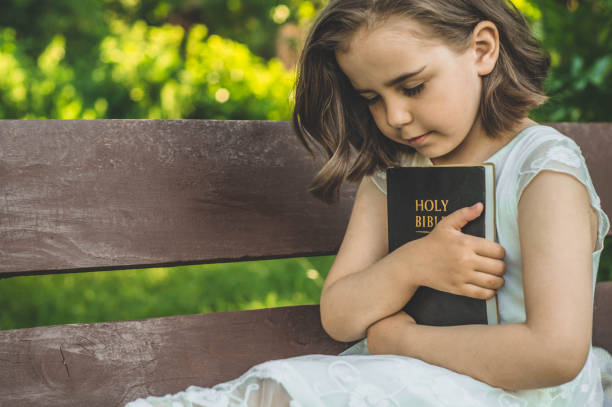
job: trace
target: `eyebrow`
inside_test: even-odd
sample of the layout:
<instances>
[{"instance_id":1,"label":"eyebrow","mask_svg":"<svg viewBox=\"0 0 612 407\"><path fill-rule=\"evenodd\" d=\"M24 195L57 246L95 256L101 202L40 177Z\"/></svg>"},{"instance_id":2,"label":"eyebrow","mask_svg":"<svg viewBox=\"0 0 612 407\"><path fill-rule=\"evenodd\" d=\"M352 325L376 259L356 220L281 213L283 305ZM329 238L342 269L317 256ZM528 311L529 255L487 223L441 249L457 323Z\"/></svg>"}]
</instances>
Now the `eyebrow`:
<instances>
[{"instance_id":1,"label":"eyebrow","mask_svg":"<svg viewBox=\"0 0 612 407\"><path fill-rule=\"evenodd\" d=\"M390 87L402 82L416 75L421 73L427 66L428 65L425 65L416 71L402 74L399 76L384 83L385 88L386 87ZM359 93L371 92L371 90L365 89L354 89Z\"/></svg>"}]
</instances>

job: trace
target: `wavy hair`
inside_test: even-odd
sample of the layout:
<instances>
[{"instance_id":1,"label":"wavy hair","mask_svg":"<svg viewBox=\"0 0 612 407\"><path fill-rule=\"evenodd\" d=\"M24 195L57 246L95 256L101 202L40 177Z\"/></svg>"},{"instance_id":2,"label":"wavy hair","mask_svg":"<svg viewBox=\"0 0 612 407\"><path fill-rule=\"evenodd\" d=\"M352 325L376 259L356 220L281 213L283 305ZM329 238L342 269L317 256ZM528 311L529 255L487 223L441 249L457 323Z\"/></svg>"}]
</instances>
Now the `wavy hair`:
<instances>
[{"instance_id":1,"label":"wavy hair","mask_svg":"<svg viewBox=\"0 0 612 407\"><path fill-rule=\"evenodd\" d=\"M492 72L484 77L478 114L486 134L493 138L511 129L516 122L526 116L529 111L548 100L541 88L551 62L549 57L531 31L525 19L511 1L497 0L331 0L318 16L310 30L300 57L295 92L295 106L293 114L293 127L300 141L314 159L313 145L318 147L327 160L309 186L309 192L319 200L329 203L337 202L341 183L345 180L356 183L365 175L399 164L402 154L415 152L411 147L393 141L384 136L376 126L365 101L359 97L338 65L335 56L336 51L345 49L349 40L362 27L369 28L392 16L404 16L418 22L430 34L458 52L466 50L474 28L481 21L492 21L498 29L500 48L497 62Z\"/></svg>"}]
</instances>

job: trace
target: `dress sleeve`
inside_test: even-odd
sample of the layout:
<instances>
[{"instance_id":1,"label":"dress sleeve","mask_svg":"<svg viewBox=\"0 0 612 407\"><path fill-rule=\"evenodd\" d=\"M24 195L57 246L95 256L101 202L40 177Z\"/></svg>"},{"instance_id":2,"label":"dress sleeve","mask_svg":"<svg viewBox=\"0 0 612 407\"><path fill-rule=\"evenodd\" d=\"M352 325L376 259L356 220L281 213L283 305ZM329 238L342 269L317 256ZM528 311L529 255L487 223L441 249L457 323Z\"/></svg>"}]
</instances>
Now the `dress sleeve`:
<instances>
[{"instance_id":1,"label":"dress sleeve","mask_svg":"<svg viewBox=\"0 0 612 407\"><path fill-rule=\"evenodd\" d=\"M370 177L373 182L379 189L382 192L386 195L387 191L386 172L382 170L377 171L373 173Z\"/></svg>"},{"instance_id":2,"label":"dress sleeve","mask_svg":"<svg viewBox=\"0 0 612 407\"><path fill-rule=\"evenodd\" d=\"M589 194L592 206L596 211L598 218L598 237L595 252L603 249L603 243L610 226L609 219L601 208L600 200L595 190L583 156L579 147L571 138L560 136L547 139L529 150L519 168L519 172L516 195L517 204L525 188L538 173L544 170L564 173L572 176L585 186Z\"/></svg>"}]
</instances>

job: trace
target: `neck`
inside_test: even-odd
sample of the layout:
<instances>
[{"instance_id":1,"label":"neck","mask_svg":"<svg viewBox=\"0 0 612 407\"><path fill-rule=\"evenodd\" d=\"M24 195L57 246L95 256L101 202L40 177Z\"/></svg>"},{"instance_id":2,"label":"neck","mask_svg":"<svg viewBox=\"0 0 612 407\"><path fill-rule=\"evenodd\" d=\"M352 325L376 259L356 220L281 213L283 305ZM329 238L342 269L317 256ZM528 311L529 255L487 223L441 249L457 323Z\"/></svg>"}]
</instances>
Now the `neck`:
<instances>
[{"instance_id":1,"label":"neck","mask_svg":"<svg viewBox=\"0 0 612 407\"><path fill-rule=\"evenodd\" d=\"M432 158L431 160L434 165L452 165L483 162L485 161L511 141L516 135L526 128L538 124L538 123L528 118L524 118L512 129L499 135L493 139L487 136L479 123L475 123L474 127L469 131L472 133L471 137L465 139L463 143L458 146L452 154L448 154L442 157Z\"/></svg>"}]
</instances>

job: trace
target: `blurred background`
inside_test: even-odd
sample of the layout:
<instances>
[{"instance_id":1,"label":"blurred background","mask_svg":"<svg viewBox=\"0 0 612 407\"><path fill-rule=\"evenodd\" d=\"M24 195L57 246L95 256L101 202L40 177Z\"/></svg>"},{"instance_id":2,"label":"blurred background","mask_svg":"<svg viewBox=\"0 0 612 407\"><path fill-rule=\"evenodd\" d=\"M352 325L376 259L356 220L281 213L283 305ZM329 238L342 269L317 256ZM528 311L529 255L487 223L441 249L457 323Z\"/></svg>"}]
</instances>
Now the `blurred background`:
<instances>
[{"instance_id":1,"label":"blurred background","mask_svg":"<svg viewBox=\"0 0 612 407\"><path fill-rule=\"evenodd\" d=\"M5 0L0 3L0 119L88 119L111 118L160 119L229 119L290 120L295 66L308 26L327 0ZM240 263L12 278L0 280L0 330L45 325L149 318L170 315L213 312L318 303L321 287L335 256ZM612 0L514 0L514 4L524 13L535 33L551 56L552 66L545 88L551 100L530 116L538 122L612 122ZM598 275L598 281L612 280L612 240L607 240Z\"/></svg>"}]
</instances>

